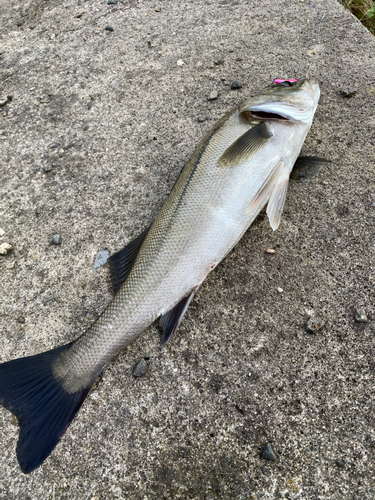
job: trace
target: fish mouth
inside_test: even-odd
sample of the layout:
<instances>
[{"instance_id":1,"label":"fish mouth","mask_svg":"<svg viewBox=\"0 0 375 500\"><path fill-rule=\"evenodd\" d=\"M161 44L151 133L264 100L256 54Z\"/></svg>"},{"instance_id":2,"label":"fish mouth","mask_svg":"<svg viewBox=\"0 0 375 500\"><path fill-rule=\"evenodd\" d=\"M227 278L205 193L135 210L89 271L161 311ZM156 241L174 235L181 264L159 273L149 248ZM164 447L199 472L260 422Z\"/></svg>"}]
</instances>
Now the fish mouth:
<instances>
[{"instance_id":1,"label":"fish mouth","mask_svg":"<svg viewBox=\"0 0 375 500\"><path fill-rule=\"evenodd\" d=\"M256 119L278 121L297 123L305 123L310 119L311 115L310 111L301 108L282 101L271 101L260 104L251 106L249 110L246 113L246 119Z\"/></svg>"},{"instance_id":2,"label":"fish mouth","mask_svg":"<svg viewBox=\"0 0 375 500\"><path fill-rule=\"evenodd\" d=\"M249 117L254 118L265 120L274 120L285 121L289 121L289 118L286 117L276 113L267 112L263 111L259 111L257 112L248 112Z\"/></svg>"}]
</instances>

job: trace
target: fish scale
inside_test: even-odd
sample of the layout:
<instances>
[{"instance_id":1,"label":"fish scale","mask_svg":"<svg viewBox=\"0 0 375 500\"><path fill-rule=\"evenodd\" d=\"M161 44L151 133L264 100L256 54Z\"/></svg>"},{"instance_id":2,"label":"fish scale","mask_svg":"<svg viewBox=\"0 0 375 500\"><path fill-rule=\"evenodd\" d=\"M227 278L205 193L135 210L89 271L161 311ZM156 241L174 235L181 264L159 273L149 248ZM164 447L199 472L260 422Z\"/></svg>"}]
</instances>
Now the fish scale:
<instances>
[{"instance_id":1,"label":"fish scale","mask_svg":"<svg viewBox=\"0 0 375 500\"><path fill-rule=\"evenodd\" d=\"M160 316L164 333L163 346L177 329L196 291L206 277L236 244L261 210L268 203L267 211L272 229L277 229L284 204L289 176L312 122L319 96L319 84L304 79L291 87L274 88L250 99L221 118L201 141L184 168L163 207L144 237L139 238L112 257L112 263L123 283L113 300L90 328L80 337L72 343L38 355L11 361L0 365L0 402L18 417L20 424L20 436L17 448L17 454L22 470L27 473L36 468L50 453L75 415L98 375L106 364Z\"/></svg>"}]
</instances>

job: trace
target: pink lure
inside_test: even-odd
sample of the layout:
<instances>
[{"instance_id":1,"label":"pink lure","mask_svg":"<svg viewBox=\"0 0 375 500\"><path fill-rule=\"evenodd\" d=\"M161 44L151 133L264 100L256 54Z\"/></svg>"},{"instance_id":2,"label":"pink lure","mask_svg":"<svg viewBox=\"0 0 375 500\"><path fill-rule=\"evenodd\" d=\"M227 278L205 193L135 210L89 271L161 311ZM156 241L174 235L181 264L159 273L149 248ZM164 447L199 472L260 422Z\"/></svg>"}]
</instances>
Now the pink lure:
<instances>
[{"instance_id":1,"label":"pink lure","mask_svg":"<svg viewBox=\"0 0 375 500\"><path fill-rule=\"evenodd\" d=\"M287 81L288 82L295 82L298 80L296 79L279 79L277 78L272 81L277 84Z\"/></svg>"}]
</instances>

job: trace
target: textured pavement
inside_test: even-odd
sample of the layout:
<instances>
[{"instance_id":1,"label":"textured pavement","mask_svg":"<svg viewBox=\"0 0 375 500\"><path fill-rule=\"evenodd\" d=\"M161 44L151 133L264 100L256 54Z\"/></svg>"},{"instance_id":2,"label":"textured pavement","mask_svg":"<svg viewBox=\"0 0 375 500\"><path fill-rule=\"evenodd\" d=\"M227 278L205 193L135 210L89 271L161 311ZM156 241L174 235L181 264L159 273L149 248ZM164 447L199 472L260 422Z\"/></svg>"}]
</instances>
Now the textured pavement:
<instances>
[{"instance_id":1,"label":"textured pavement","mask_svg":"<svg viewBox=\"0 0 375 500\"><path fill-rule=\"evenodd\" d=\"M223 114L279 77L314 77L321 83L321 100L302 153L322 156L333 161L307 183L291 184L280 228L273 233L263 212L225 261L209 276L192 303L175 338L159 352L160 331L155 324L107 367L58 446L41 467L26 477L19 469L15 452L18 435L17 419L0 407L0 498L5 500L64 499L330 499L373 499L375 495L374 363L375 331L375 232L375 38L335 0L149 2L129 0L110 5L105 0L16 0L12 3L0 0L1 56L0 125L0 244L9 243L14 251L0 257L0 362L37 353L76 339L111 300L107 266L95 272L92 265L99 250L117 251L151 223L198 141ZM134 364L149 355L147 374L136 380L132 374ZM305 331L308 319L317 315L326 323L316 334ZM278 457L274 462L260 457L263 444L271 443ZM339 93L342 86L356 87L356 95L346 98ZM363 308L369 321L361 323L354 319L356 309ZM230 88L233 79L242 82L238 91ZM62 237L59 245L50 244L55 233ZM211 91L218 91L217 100L206 100Z\"/></svg>"}]
</instances>

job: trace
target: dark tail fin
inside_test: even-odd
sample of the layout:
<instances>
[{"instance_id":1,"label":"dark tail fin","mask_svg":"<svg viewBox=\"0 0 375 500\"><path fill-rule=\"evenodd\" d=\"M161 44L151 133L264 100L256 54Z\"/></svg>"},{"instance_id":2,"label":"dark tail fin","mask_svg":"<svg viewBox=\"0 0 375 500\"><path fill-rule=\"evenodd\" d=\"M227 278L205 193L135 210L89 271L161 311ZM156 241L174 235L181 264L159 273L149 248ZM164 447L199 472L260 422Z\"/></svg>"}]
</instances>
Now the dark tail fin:
<instances>
[{"instance_id":1,"label":"dark tail fin","mask_svg":"<svg viewBox=\"0 0 375 500\"><path fill-rule=\"evenodd\" d=\"M69 344L37 355L13 360L0 365L0 403L17 417L20 427L20 432L17 447L17 455L20 466L24 473L29 473L39 466L48 456L57 444L81 406L91 386L75 393L67 393L52 373L52 363L62 352L68 348Z\"/></svg>"}]
</instances>

